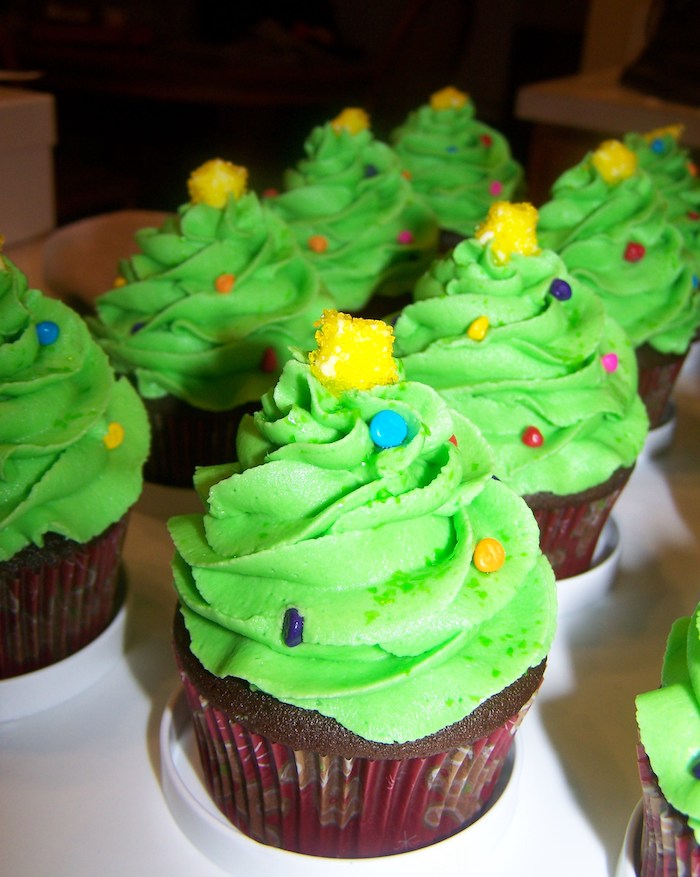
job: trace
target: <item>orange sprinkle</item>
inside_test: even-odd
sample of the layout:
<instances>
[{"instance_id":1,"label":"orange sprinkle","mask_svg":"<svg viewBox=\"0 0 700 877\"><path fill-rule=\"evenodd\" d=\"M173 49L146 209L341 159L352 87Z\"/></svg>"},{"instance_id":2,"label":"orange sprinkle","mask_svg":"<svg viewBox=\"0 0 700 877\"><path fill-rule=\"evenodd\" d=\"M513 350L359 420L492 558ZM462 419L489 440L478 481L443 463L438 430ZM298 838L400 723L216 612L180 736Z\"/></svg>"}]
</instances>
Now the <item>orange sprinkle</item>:
<instances>
[{"instance_id":1,"label":"orange sprinkle","mask_svg":"<svg viewBox=\"0 0 700 877\"><path fill-rule=\"evenodd\" d=\"M410 171L406 169L401 171L401 174L405 179L410 180L412 179L412 175Z\"/></svg>"},{"instance_id":2,"label":"orange sprinkle","mask_svg":"<svg viewBox=\"0 0 700 877\"><path fill-rule=\"evenodd\" d=\"M125 434L123 426L116 422L111 422L108 427L107 431L102 440L109 451L117 448L123 443Z\"/></svg>"},{"instance_id":3,"label":"orange sprinkle","mask_svg":"<svg viewBox=\"0 0 700 877\"><path fill-rule=\"evenodd\" d=\"M235 282L235 275L231 273L225 273L217 276L215 283L215 288L217 292L224 294L231 292Z\"/></svg>"},{"instance_id":4,"label":"orange sprinkle","mask_svg":"<svg viewBox=\"0 0 700 877\"><path fill-rule=\"evenodd\" d=\"M113 285L115 288L119 288L125 286L127 282L125 278L121 276L117 276L114 281Z\"/></svg>"},{"instance_id":5,"label":"orange sprinkle","mask_svg":"<svg viewBox=\"0 0 700 877\"><path fill-rule=\"evenodd\" d=\"M328 248L328 240L322 235L312 235L307 242L308 248L314 252L319 253L325 252Z\"/></svg>"},{"instance_id":6,"label":"orange sprinkle","mask_svg":"<svg viewBox=\"0 0 700 877\"><path fill-rule=\"evenodd\" d=\"M496 571L502 567L505 561L505 550L502 544L495 538L487 537L480 540L476 545L473 556L473 560L476 567L483 572L492 572Z\"/></svg>"}]
</instances>

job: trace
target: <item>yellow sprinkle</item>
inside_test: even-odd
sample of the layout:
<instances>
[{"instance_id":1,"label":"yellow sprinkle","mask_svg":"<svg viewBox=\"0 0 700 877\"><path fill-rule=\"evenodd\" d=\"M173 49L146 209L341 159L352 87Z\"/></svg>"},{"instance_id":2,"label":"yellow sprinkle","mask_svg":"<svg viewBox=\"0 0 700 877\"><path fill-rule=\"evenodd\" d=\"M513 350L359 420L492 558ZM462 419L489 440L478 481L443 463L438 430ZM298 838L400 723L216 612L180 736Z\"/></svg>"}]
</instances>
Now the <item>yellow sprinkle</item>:
<instances>
[{"instance_id":1,"label":"yellow sprinkle","mask_svg":"<svg viewBox=\"0 0 700 877\"><path fill-rule=\"evenodd\" d=\"M483 315L476 318L470 325L467 330L467 336L474 341L482 341L486 335L489 327L489 320L487 316Z\"/></svg>"},{"instance_id":2,"label":"yellow sprinkle","mask_svg":"<svg viewBox=\"0 0 700 877\"><path fill-rule=\"evenodd\" d=\"M108 450L113 450L120 446L124 440L125 431L121 424L115 422L111 422L108 427L107 432L103 438L103 441Z\"/></svg>"},{"instance_id":3,"label":"yellow sprinkle","mask_svg":"<svg viewBox=\"0 0 700 877\"><path fill-rule=\"evenodd\" d=\"M344 130L353 135L370 128L370 119L368 113L360 108L350 107L344 109L336 118L331 121L331 125L336 134L340 134Z\"/></svg>"},{"instance_id":4,"label":"yellow sprinkle","mask_svg":"<svg viewBox=\"0 0 700 877\"><path fill-rule=\"evenodd\" d=\"M122 276L117 276L114 281L113 285L115 288L119 288L125 286L127 282L125 278Z\"/></svg>"},{"instance_id":5,"label":"yellow sprinkle","mask_svg":"<svg viewBox=\"0 0 700 877\"><path fill-rule=\"evenodd\" d=\"M634 175L637 170L638 160L636 153L624 145L621 141L612 139L603 142L592 154L592 163L605 182L611 185L616 184Z\"/></svg>"},{"instance_id":6,"label":"yellow sprinkle","mask_svg":"<svg viewBox=\"0 0 700 877\"><path fill-rule=\"evenodd\" d=\"M438 110L442 110L454 108L459 108L465 105L470 97L467 94L452 86L448 86L433 93L430 97L430 104L433 109Z\"/></svg>"},{"instance_id":7,"label":"yellow sprinkle","mask_svg":"<svg viewBox=\"0 0 700 877\"><path fill-rule=\"evenodd\" d=\"M685 125L681 123L665 126L653 129L645 134L644 135L644 139L650 143L659 138L670 136L677 142L682 138L685 129Z\"/></svg>"},{"instance_id":8,"label":"yellow sprinkle","mask_svg":"<svg viewBox=\"0 0 700 877\"><path fill-rule=\"evenodd\" d=\"M527 256L536 255L540 252L536 235L536 228L538 217L538 210L531 203L512 203L504 201L498 201L493 203L484 222L476 228L475 236L483 245L490 245L495 261L501 264L507 263L513 253Z\"/></svg>"},{"instance_id":9,"label":"yellow sprinkle","mask_svg":"<svg viewBox=\"0 0 700 877\"><path fill-rule=\"evenodd\" d=\"M355 317L333 310L324 310L322 318L315 325L319 328L315 335L318 346L317 350L310 352L308 358L312 374L332 392L337 394L350 389L368 389L375 386L393 384L399 380L397 365L393 357L393 328L382 321Z\"/></svg>"},{"instance_id":10,"label":"yellow sprinkle","mask_svg":"<svg viewBox=\"0 0 700 877\"><path fill-rule=\"evenodd\" d=\"M246 192L248 172L245 167L235 165L221 159L213 159L204 163L191 174L188 181L188 190L192 203L196 204L203 203L218 208L223 208L230 196L237 200Z\"/></svg>"},{"instance_id":11,"label":"yellow sprinkle","mask_svg":"<svg viewBox=\"0 0 700 877\"><path fill-rule=\"evenodd\" d=\"M506 554L503 545L495 538L487 537L480 540L477 544L474 551L473 560L476 567L483 572L492 572L496 571L502 567L505 561Z\"/></svg>"}]
</instances>

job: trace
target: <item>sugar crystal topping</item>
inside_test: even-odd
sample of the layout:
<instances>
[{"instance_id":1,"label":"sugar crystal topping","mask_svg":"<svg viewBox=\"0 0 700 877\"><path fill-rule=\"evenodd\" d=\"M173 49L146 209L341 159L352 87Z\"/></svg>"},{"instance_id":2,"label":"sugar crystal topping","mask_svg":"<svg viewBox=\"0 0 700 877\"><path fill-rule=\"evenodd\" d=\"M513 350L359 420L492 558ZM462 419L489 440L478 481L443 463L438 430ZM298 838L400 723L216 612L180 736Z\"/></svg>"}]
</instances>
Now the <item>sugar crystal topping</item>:
<instances>
[{"instance_id":1,"label":"sugar crystal topping","mask_svg":"<svg viewBox=\"0 0 700 877\"><path fill-rule=\"evenodd\" d=\"M245 193L247 186L248 172L246 168L218 158L206 162L191 173L188 182L188 190L192 203L197 204L203 203L218 208L224 207L230 195L237 200Z\"/></svg>"},{"instance_id":2,"label":"sugar crystal topping","mask_svg":"<svg viewBox=\"0 0 700 877\"><path fill-rule=\"evenodd\" d=\"M538 210L531 204L526 202L520 203L512 203L504 201L497 201L490 207L486 220L476 228L476 237L483 245L489 245L496 261L501 264L507 263L514 252L528 257L540 253L536 235L536 226L538 218Z\"/></svg>"},{"instance_id":3,"label":"sugar crystal topping","mask_svg":"<svg viewBox=\"0 0 700 877\"><path fill-rule=\"evenodd\" d=\"M606 183L614 185L632 176L636 173L638 165L638 158L635 152L618 140L611 139L603 142L592 154L592 164Z\"/></svg>"}]
</instances>

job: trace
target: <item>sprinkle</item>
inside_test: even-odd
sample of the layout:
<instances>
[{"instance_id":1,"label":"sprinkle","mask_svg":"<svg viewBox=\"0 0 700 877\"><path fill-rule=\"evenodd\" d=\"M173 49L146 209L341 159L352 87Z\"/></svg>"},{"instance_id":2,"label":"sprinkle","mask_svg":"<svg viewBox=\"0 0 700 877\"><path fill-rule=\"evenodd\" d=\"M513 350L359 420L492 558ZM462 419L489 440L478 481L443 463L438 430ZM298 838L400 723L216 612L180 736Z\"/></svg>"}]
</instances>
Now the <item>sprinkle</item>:
<instances>
[{"instance_id":1,"label":"sprinkle","mask_svg":"<svg viewBox=\"0 0 700 877\"><path fill-rule=\"evenodd\" d=\"M107 431L103 438L103 442L108 450L114 450L122 444L124 440L125 432L123 427L120 423L112 422L108 426Z\"/></svg>"},{"instance_id":2,"label":"sprinkle","mask_svg":"<svg viewBox=\"0 0 700 877\"><path fill-rule=\"evenodd\" d=\"M282 628L283 640L288 647L295 647L301 644L303 640L304 617L299 613L297 609L292 607L285 611Z\"/></svg>"},{"instance_id":3,"label":"sprinkle","mask_svg":"<svg viewBox=\"0 0 700 877\"><path fill-rule=\"evenodd\" d=\"M400 446L408 434L407 424L402 416L391 410L383 410L374 415L369 425L370 436L375 445L381 448L390 448Z\"/></svg>"},{"instance_id":4,"label":"sprinkle","mask_svg":"<svg viewBox=\"0 0 700 877\"><path fill-rule=\"evenodd\" d=\"M217 292L224 294L231 292L235 282L235 275L231 273L223 273L216 278L215 284L215 288Z\"/></svg>"},{"instance_id":5,"label":"sprinkle","mask_svg":"<svg viewBox=\"0 0 700 877\"><path fill-rule=\"evenodd\" d=\"M393 356L393 329L383 321L355 317L333 310L324 310L321 320L314 324L318 329L315 336L318 347L309 353L308 359L311 371L315 378L334 394L350 389L369 389L375 386L393 384L399 381L397 364Z\"/></svg>"},{"instance_id":6,"label":"sprinkle","mask_svg":"<svg viewBox=\"0 0 700 877\"><path fill-rule=\"evenodd\" d=\"M319 254L325 252L328 248L328 239L322 235L313 235L308 239L307 244L308 248L312 251Z\"/></svg>"},{"instance_id":7,"label":"sprinkle","mask_svg":"<svg viewBox=\"0 0 700 877\"><path fill-rule=\"evenodd\" d=\"M626 247L624 253L624 258L626 261L634 263L642 260L646 252L644 245L637 242L629 242Z\"/></svg>"},{"instance_id":8,"label":"sprinkle","mask_svg":"<svg viewBox=\"0 0 700 877\"><path fill-rule=\"evenodd\" d=\"M360 108L350 107L344 109L330 124L335 133L339 135L344 131L352 135L356 135L370 127L370 118L366 111Z\"/></svg>"},{"instance_id":9,"label":"sprinkle","mask_svg":"<svg viewBox=\"0 0 700 877\"><path fill-rule=\"evenodd\" d=\"M406 169L405 169L401 171L401 176L408 180L412 180L412 175L410 171Z\"/></svg>"},{"instance_id":10,"label":"sprinkle","mask_svg":"<svg viewBox=\"0 0 700 877\"><path fill-rule=\"evenodd\" d=\"M260 362L260 368L263 372L272 373L278 371L279 365L277 354L273 347L267 347L264 352Z\"/></svg>"},{"instance_id":11,"label":"sprinkle","mask_svg":"<svg viewBox=\"0 0 700 877\"><path fill-rule=\"evenodd\" d=\"M365 165L364 174L366 178L370 178L378 175L379 172L377 167L372 164Z\"/></svg>"},{"instance_id":12,"label":"sprinkle","mask_svg":"<svg viewBox=\"0 0 700 877\"><path fill-rule=\"evenodd\" d=\"M399 232L397 236L397 243L404 245L411 245L414 241L414 236L410 230L406 230L406 229Z\"/></svg>"},{"instance_id":13,"label":"sprinkle","mask_svg":"<svg viewBox=\"0 0 700 877\"><path fill-rule=\"evenodd\" d=\"M692 161L689 161L687 167L689 174L695 178L698 174L698 168L696 163Z\"/></svg>"},{"instance_id":14,"label":"sprinkle","mask_svg":"<svg viewBox=\"0 0 700 877\"><path fill-rule=\"evenodd\" d=\"M468 100L467 94L452 86L448 86L431 94L430 99L430 105L433 110L443 110L460 108L466 104Z\"/></svg>"},{"instance_id":15,"label":"sprinkle","mask_svg":"<svg viewBox=\"0 0 700 877\"><path fill-rule=\"evenodd\" d=\"M449 441L450 442L457 447L458 447L458 442L456 437L454 434L450 436Z\"/></svg>"},{"instance_id":16,"label":"sprinkle","mask_svg":"<svg viewBox=\"0 0 700 877\"><path fill-rule=\"evenodd\" d=\"M479 137L481 144L488 148L492 146L493 142L493 138L488 134L483 134Z\"/></svg>"},{"instance_id":17,"label":"sprinkle","mask_svg":"<svg viewBox=\"0 0 700 877\"><path fill-rule=\"evenodd\" d=\"M474 341L482 341L486 336L489 326L489 320L487 316L481 315L471 322L467 330L467 336Z\"/></svg>"},{"instance_id":18,"label":"sprinkle","mask_svg":"<svg viewBox=\"0 0 700 877\"><path fill-rule=\"evenodd\" d=\"M458 152L458 147L453 145L451 145L446 147L446 152L451 153L449 154L454 154Z\"/></svg>"},{"instance_id":19,"label":"sprinkle","mask_svg":"<svg viewBox=\"0 0 700 877\"><path fill-rule=\"evenodd\" d=\"M607 353L602 356L601 360L603 367L607 372L612 373L616 371L618 367L619 363L619 359L617 354L610 352L612 353Z\"/></svg>"},{"instance_id":20,"label":"sprinkle","mask_svg":"<svg viewBox=\"0 0 700 877\"><path fill-rule=\"evenodd\" d=\"M696 755L690 764L689 768L690 772L695 779L700 779L700 755Z\"/></svg>"},{"instance_id":21,"label":"sprinkle","mask_svg":"<svg viewBox=\"0 0 700 877\"><path fill-rule=\"evenodd\" d=\"M482 572L492 572L496 571L502 567L505 561L505 550L502 544L495 538L487 537L480 540L475 547L473 558L474 565Z\"/></svg>"},{"instance_id":22,"label":"sprinkle","mask_svg":"<svg viewBox=\"0 0 700 877\"><path fill-rule=\"evenodd\" d=\"M269 187L264 189L262 193L262 197L267 198L273 198L279 196L279 190L274 187Z\"/></svg>"},{"instance_id":23,"label":"sprinkle","mask_svg":"<svg viewBox=\"0 0 700 877\"><path fill-rule=\"evenodd\" d=\"M117 276L113 283L113 288L121 288L127 284L127 280L122 276Z\"/></svg>"},{"instance_id":24,"label":"sprinkle","mask_svg":"<svg viewBox=\"0 0 700 877\"><path fill-rule=\"evenodd\" d=\"M656 137L651 141L650 146L650 150L656 154L659 155L663 154L664 150L664 143L662 138Z\"/></svg>"},{"instance_id":25,"label":"sprinkle","mask_svg":"<svg viewBox=\"0 0 700 877\"><path fill-rule=\"evenodd\" d=\"M697 288L700 284L700 279L697 274L693 274L692 279L692 284L693 288Z\"/></svg>"},{"instance_id":26,"label":"sprinkle","mask_svg":"<svg viewBox=\"0 0 700 877\"><path fill-rule=\"evenodd\" d=\"M58 325L52 321L42 321L36 325L36 331L39 344L45 346L55 343L59 336L60 332Z\"/></svg>"},{"instance_id":27,"label":"sprinkle","mask_svg":"<svg viewBox=\"0 0 700 877\"><path fill-rule=\"evenodd\" d=\"M498 201L491 204L485 221L477 227L475 235L478 241L484 245L490 245L495 261L501 264L507 263L513 253L528 256L540 253L535 232L538 215L537 209L530 203L512 203L505 201Z\"/></svg>"},{"instance_id":28,"label":"sprinkle","mask_svg":"<svg viewBox=\"0 0 700 877\"><path fill-rule=\"evenodd\" d=\"M190 175L187 186L191 201L195 204L203 203L216 208L223 208L231 195L236 201L245 193L247 186L248 172L246 168L221 159L214 159L204 163Z\"/></svg>"},{"instance_id":29,"label":"sprinkle","mask_svg":"<svg viewBox=\"0 0 700 877\"><path fill-rule=\"evenodd\" d=\"M501 195L503 191L503 185L500 181L496 180L490 183L489 188L489 194L494 197L497 197Z\"/></svg>"},{"instance_id":30,"label":"sprinkle","mask_svg":"<svg viewBox=\"0 0 700 877\"><path fill-rule=\"evenodd\" d=\"M145 325L145 321L138 321L132 325L130 330L130 334L135 334L141 330Z\"/></svg>"},{"instance_id":31,"label":"sprinkle","mask_svg":"<svg viewBox=\"0 0 700 877\"><path fill-rule=\"evenodd\" d=\"M561 278L555 278L551 283L549 291L553 297L560 301L565 301L570 299L572 295L571 285L565 280Z\"/></svg>"},{"instance_id":32,"label":"sprinkle","mask_svg":"<svg viewBox=\"0 0 700 877\"><path fill-rule=\"evenodd\" d=\"M687 214L687 218L691 220L696 221L700 218L700 214L699 212L694 210L690 210Z\"/></svg>"},{"instance_id":33,"label":"sprinkle","mask_svg":"<svg viewBox=\"0 0 700 877\"><path fill-rule=\"evenodd\" d=\"M638 161L637 155L619 140L607 140L602 143L592 155L592 163L605 182L611 185L616 184L631 176L637 171Z\"/></svg>"},{"instance_id":34,"label":"sprinkle","mask_svg":"<svg viewBox=\"0 0 700 877\"><path fill-rule=\"evenodd\" d=\"M521 438L522 442L529 447L536 448L542 446L544 442L544 438L540 430L534 426L528 426L523 432Z\"/></svg>"}]
</instances>

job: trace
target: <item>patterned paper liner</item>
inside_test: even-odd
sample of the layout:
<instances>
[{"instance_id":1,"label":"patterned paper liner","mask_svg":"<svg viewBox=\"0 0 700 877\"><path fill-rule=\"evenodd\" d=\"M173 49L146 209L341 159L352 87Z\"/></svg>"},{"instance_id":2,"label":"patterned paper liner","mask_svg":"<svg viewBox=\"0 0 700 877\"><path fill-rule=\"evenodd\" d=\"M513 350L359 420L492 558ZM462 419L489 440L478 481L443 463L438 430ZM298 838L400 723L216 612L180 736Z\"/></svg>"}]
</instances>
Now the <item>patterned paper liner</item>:
<instances>
[{"instance_id":1,"label":"patterned paper liner","mask_svg":"<svg viewBox=\"0 0 700 877\"><path fill-rule=\"evenodd\" d=\"M95 639L112 621L124 600L124 584L119 577L119 565L128 519L127 515L85 545L53 535L47 538L45 550L30 546L16 557L0 565L0 678L6 679L46 667L73 654Z\"/></svg>"},{"instance_id":2,"label":"patterned paper liner","mask_svg":"<svg viewBox=\"0 0 700 877\"><path fill-rule=\"evenodd\" d=\"M491 798L518 727L532 702L532 698L510 720L486 737L467 746L423 758L389 759L347 758L295 750L252 733L206 701L181 668L180 673L194 728L206 786L218 808L239 830L257 841L290 851L316 856L354 858L388 855L418 849L453 835L478 819Z\"/></svg>"},{"instance_id":3,"label":"patterned paper liner","mask_svg":"<svg viewBox=\"0 0 700 877\"><path fill-rule=\"evenodd\" d=\"M647 345L637 350L638 372L638 392L646 407L650 423L650 429L654 429L664 423L669 414L669 405L674 387L686 358L687 353L678 355L666 354L660 354Z\"/></svg>"},{"instance_id":4,"label":"patterned paper liner","mask_svg":"<svg viewBox=\"0 0 700 877\"><path fill-rule=\"evenodd\" d=\"M642 744L637 745L637 759L643 795L643 825L642 829L640 877L700 877L700 848L685 818L666 801L661 791Z\"/></svg>"},{"instance_id":5,"label":"patterned paper liner","mask_svg":"<svg viewBox=\"0 0 700 877\"><path fill-rule=\"evenodd\" d=\"M532 511L540 529L540 547L552 565L557 580L577 575L588 570L591 565L597 542L615 504L631 473L631 468L625 480L603 495L584 502L576 502L576 496L559 498L548 497L545 503L540 504L536 497L524 497Z\"/></svg>"},{"instance_id":6,"label":"patterned paper liner","mask_svg":"<svg viewBox=\"0 0 700 877\"><path fill-rule=\"evenodd\" d=\"M196 466L221 464L235 458L236 434L242 416L259 408L260 404L256 403L221 412L212 412L198 409L172 397L144 401L149 417L152 435L151 451L144 468L144 477L147 482L176 487L192 487L192 477Z\"/></svg>"}]
</instances>

